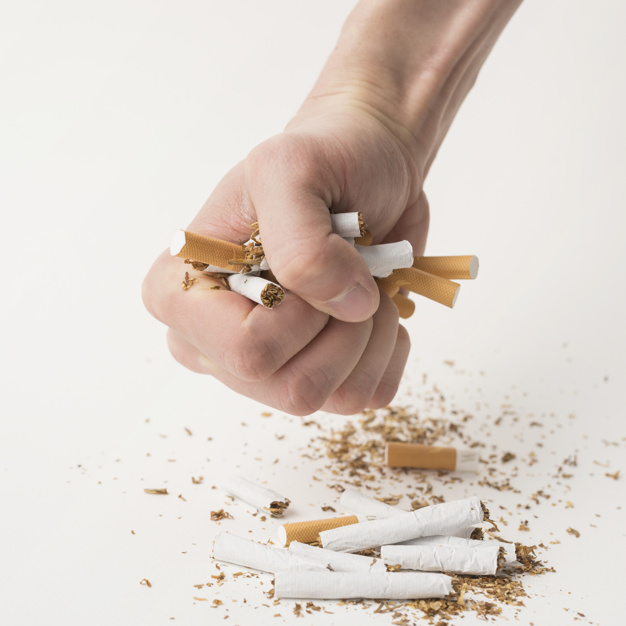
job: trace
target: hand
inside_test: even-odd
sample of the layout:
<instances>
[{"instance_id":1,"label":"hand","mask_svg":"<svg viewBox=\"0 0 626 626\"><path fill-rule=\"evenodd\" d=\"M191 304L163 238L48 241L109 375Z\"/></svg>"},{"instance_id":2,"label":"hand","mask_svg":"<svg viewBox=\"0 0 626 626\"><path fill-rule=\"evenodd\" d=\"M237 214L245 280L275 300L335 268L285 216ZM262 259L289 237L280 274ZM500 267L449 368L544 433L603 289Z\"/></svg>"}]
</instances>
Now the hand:
<instances>
[{"instance_id":1,"label":"hand","mask_svg":"<svg viewBox=\"0 0 626 626\"><path fill-rule=\"evenodd\" d=\"M385 293L380 293L361 258L351 245L331 232L329 211L361 211L370 230L375 234L375 242L410 239L416 254L423 252L428 224L428 209L407 147L381 121L356 106L326 102L322 106L293 120L286 132L260 145L223 179L187 230L237 242L247 241L252 223L258 220L265 252L272 270L288 292L282 304L269 311L230 291L211 289L220 283L193 271L178 258L162 253L144 282L144 301L152 314L170 327L167 339L174 358L193 371L211 374L238 392L286 412L303 415L321 409L350 415L365 408L386 406L395 395L409 351L409 335L398 323L397 308ZM180 289L185 270L199 280L187 292Z\"/></svg>"},{"instance_id":2,"label":"hand","mask_svg":"<svg viewBox=\"0 0 626 626\"><path fill-rule=\"evenodd\" d=\"M427 173L458 110L498 36L522 0L458 0L435 3L429 0L361 0L344 26L340 40L309 97L284 132L257 147L223 179L187 230L237 242L247 241L253 222L258 221L265 253L275 275L289 293L281 305L269 311L234 293L215 289L216 282L202 275L188 292L179 288L186 266L166 252L155 263L144 282L144 300L151 313L170 327L167 338L174 357L193 371L211 374L237 391L286 412L303 415L319 409L347 414L387 405L395 395L409 351L409 339L392 302L377 287L356 249L331 232L329 209L336 212L361 211L376 243L410 240L416 256L423 254L429 222L428 204L422 188Z\"/></svg>"}]
</instances>

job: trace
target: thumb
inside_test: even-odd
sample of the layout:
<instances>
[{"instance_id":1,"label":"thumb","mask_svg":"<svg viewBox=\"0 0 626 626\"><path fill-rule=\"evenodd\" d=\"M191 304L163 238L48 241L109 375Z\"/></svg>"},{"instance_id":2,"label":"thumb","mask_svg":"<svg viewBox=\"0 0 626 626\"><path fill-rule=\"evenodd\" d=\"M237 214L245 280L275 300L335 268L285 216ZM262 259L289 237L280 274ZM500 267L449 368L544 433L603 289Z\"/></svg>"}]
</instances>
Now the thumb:
<instances>
[{"instance_id":1,"label":"thumb","mask_svg":"<svg viewBox=\"0 0 626 626\"><path fill-rule=\"evenodd\" d=\"M249 189L258 221L263 248L271 270L283 286L308 302L317 309L343 321L356 322L366 320L376 312L379 302L379 291L363 259L351 244L332 232L329 208L323 192L319 189L323 182L323 175L315 165L302 167L302 156L298 160L298 172L293 166L294 161L273 155L260 161L258 153L249 163ZM255 163L260 167L253 173Z\"/></svg>"}]
</instances>

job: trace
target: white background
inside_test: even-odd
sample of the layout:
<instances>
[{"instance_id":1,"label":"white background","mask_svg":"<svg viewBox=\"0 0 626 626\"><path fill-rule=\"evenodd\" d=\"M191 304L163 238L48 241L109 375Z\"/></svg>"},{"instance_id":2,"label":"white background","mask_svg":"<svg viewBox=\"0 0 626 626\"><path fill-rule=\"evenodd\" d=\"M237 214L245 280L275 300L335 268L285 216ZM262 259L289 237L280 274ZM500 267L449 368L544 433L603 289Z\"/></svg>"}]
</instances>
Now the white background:
<instances>
[{"instance_id":1,"label":"white background","mask_svg":"<svg viewBox=\"0 0 626 626\"><path fill-rule=\"evenodd\" d=\"M289 416L259 417L264 408L178 366L165 350L164 329L143 310L139 294L142 278L175 229L185 226L226 171L260 141L280 131L310 89L353 3L343 0L309 2L188 0L0 2L0 209L2 214L0 341L0 623L5 624L203 624L230 614L229 624L294 622L291 602L267 609L257 579L197 590L217 572L209 556L216 527L208 513L226 505L237 517L229 528L263 541L274 536L276 522L262 524L211 487L224 470L261 478L293 497L292 520L321 516L320 505L336 503L338 494L310 477L325 463L300 457L311 431ZM478 281L464 285L454 312L422 299L409 325L414 346L401 397L408 406L432 383L460 410L475 412L472 436L477 439L507 403L519 417L486 436L495 454L510 450L526 455L540 440L537 465L520 464L518 496L474 485L442 488L449 498L472 491L512 516L507 537L550 546L542 556L557 572L526 582L531 595L518 617L523 624L569 624L580 611L580 623L619 624L620 561L625 553L624 483L626 338L625 325L626 136L625 5L618 1L565 0L524 4L499 41L447 137L426 186L433 212L429 254L478 254L482 264ZM390 616L328 605L333 614L306 615L322 624L391 623ZM549 484L553 499L520 513L515 503ZM573 453L579 462L567 486L552 481L556 466ZM167 486L170 497L147 496L143 488ZM318 416L325 428L342 425L345 418ZM531 516L531 533L517 534L518 521ZM540 436L528 424L535 419L545 424ZM202 486L190 484L197 474L206 477ZM580 530L580 539L565 532L568 526ZM211 609L217 596L226 606ZM620 470L618 481L604 476Z\"/></svg>"}]
</instances>

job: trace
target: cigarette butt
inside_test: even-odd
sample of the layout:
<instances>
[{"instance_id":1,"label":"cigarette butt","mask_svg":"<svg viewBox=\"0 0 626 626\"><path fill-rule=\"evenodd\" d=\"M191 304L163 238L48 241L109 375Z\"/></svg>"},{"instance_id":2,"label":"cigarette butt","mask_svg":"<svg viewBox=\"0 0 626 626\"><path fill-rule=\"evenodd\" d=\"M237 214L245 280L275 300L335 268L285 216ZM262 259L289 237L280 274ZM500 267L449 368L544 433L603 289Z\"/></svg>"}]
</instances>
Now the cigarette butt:
<instances>
[{"instance_id":1,"label":"cigarette butt","mask_svg":"<svg viewBox=\"0 0 626 626\"><path fill-rule=\"evenodd\" d=\"M452 590L452 579L444 574L418 573L328 572L277 572L275 579L275 596L280 598L335 599L376 599L381 600L439 598L449 595Z\"/></svg>"},{"instance_id":2,"label":"cigarette butt","mask_svg":"<svg viewBox=\"0 0 626 626\"><path fill-rule=\"evenodd\" d=\"M415 310L415 304L413 300L406 296L400 293L397 293L391 298L398 309L400 317L403 319L407 319L412 316Z\"/></svg>"},{"instance_id":3,"label":"cigarette butt","mask_svg":"<svg viewBox=\"0 0 626 626\"><path fill-rule=\"evenodd\" d=\"M238 498L257 508L265 511L276 517L281 517L290 504L290 500L274 491L239 476L229 476L220 483L220 488L229 494Z\"/></svg>"},{"instance_id":4,"label":"cigarette butt","mask_svg":"<svg viewBox=\"0 0 626 626\"><path fill-rule=\"evenodd\" d=\"M362 215L358 212L350 212L346 213L330 214L332 228L332 232L344 238L360 238L364 233L364 224Z\"/></svg>"},{"instance_id":5,"label":"cigarette butt","mask_svg":"<svg viewBox=\"0 0 626 626\"><path fill-rule=\"evenodd\" d=\"M197 234L182 230L178 230L174 235L170 247L170 253L174 256L201 262L224 269L238 269L232 261L237 260L241 261L244 256L243 246L215 238Z\"/></svg>"},{"instance_id":6,"label":"cigarette butt","mask_svg":"<svg viewBox=\"0 0 626 626\"><path fill-rule=\"evenodd\" d=\"M359 519L356 515L348 516L298 522L284 524L278 528L278 538L281 545L287 546L293 541L297 541L301 543L311 543L319 541L319 533L323 531L337 528L343 526L355 524L359 523Z\"/></svg>"},{"instance_id":7,"label":"cigarette butt","mask_svg":"<svg viewBox=\"0 0 626 626\"><path fill-rule=\"evenodd\" d=\"M474 497L430 506L392 517L363 522L358 524L321 531L320 536L322 547L343 552L354 552L383 545L393 544L428 535L453 534L461 529L482 523L485 517L482 503L478 497Z\"/></svg>"},{"instance_id":8,"label":"cigarette butt","mask_svg":"<svg viewBox=\"0 0 626 626\"><path fill-rule=\"evenodd\" d=\"M381 547L381 557L388 565L400 565L401 569L415 570L433 572L444 572L474 575L495 575L498 570L500 547L496 545L488 545L481 549L477 549L465 546L437 545L386 545Z\"/></svg>"},{"instance_id":9,"label":"cigarette butt","mask_svg":"<svg viewBox=\"0 0 626 626\"><path fill-rule=\"evenodd\" d=\"M279 304L284 300L285 293L281 286L265 279L261 277L248 274L237 274L230 274L227 278L230 289L265 307L270 309Z\"/></svg>"},{"instance_id":10,"label":"cigarette butt","mask_svg":"<svg viewBox=\"0 0 626 626\"><path fill-rule=\"evenodd\" d=\"M379 279L379 283L385 290L387 281L391 283L428 298L451 308L454 306L459 292L460 286L459 284L412 267L408 268L395 269L388 277Z\"/></svg>"},{"instance_id":11,"label":"cigarette butt","mask_svg":"<svg viewBox=\"0 0 626 626\"><path fill-rule=\"evenodd\" d=\"M386 442L385 463L390 467L398 467L455 471L474 471L478 468L479 456L477 451L470 449L459 449L455 447L432 446L421 444L394 442Z\"/></svg>"},{"instance_id":12,"label":"cigarette butt","mask_svg":"<svg viewBox=\"0 0 626 626\"><path fill-rule=\"evenodd\" d=\"M382 560L370 557L347 553L337 552L314 546L296 541L292 541L289 546L289 551L305 558L311 561L317 562L325 566L329 566L331 570L336 572L347 571L378 572L386 572L386 566Z\"/></svg>"},{"instance_id":13,"label":"cigarette butt","mask_svg":"<svg viewBox=\"0 0 626 626\"><path fill-rule=\"evenodd\" d=\"M355 237L355 244L363 246L371 246L373 239L373 234L369 231L366 230L360 237Z\"/></svg>"},{"instance_id":14,"label":"cigarette butt","mask_svg":"<svg viewBox=\"0 0 626 626\"><path fill-rule=\"evenodd\" d=\"M355 244L355 248L359 252L366 263L373 277L385 277L390 275L396 268L411 268L414 261L412 245L407 240L397 242L366 246Z\"/></svg>"},{"instance_id":15,"label":"cigarette butt","mask_svg":"<svg viewBox=\"0 0 626 626\"><path fill-rule=\"evenodd\" d=\"M478 273L479 265L478 257L469 255L463 256L431 256L414 257L413 267L428 273L447 279L475 279Z\"/></svg>"},{"instance_id":16,"label":"cigarette butt","mask_svg":"<svg viewBox=\"0 0 626 626\"><path fill-rule=\"evenodd\" d=\"M213 558L218 561L230 563L266 572L273 572L285 570L290 571L327 571L327 565L312 561L303 556L292 553L285 549L259 543L228 533L221 533L216 536L213 548Z\"/></svg>"}]
</instances>

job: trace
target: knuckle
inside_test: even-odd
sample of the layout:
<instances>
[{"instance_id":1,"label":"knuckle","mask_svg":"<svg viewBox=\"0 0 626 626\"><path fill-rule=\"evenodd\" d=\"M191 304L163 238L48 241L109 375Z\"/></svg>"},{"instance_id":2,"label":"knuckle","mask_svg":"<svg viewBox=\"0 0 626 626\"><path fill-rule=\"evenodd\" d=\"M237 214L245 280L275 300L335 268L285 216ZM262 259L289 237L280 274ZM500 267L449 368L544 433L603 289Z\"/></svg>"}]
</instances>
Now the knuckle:
<instances>
[{"instance_id":1,"label":"knuckle","mask_svg":"<svg viewBox=\"0 0 626 626\"><path fill-rule=\"evenodd\" d=\"M280 343L274 337L261 338L251 333L242 332L239 338L232 343L225 357L226 368L240 379L249 382L260 382L271 376L278 368L280 364Z\"/></svg>"},{"instance_id":2,"label":"knuckle","mask_svg":"<svg viewBox=\"0 0 626 626\"><path fill-rule=\"evenodd\" d=\"M323 369L320 368L314 372L306 373L302 371L294 372L287 383L281 401L282 409L291 414L301 416L309 415L315 412L321 408L328 397L331 389L331 382Z\"/></svg>"},{"instance_id":3,"label":"knuckle","mask_svg":"<svg viewBox=\"0 0 626 626\"><path fill-rule=\"evenodd\" d=\"M345 415L350 415L358 413L367 407L372 395L378 384L377 378L368 372L363 372L354 380L349 380L337 390L335 405L339 413Z\"/></svg>"}]
</instances>

